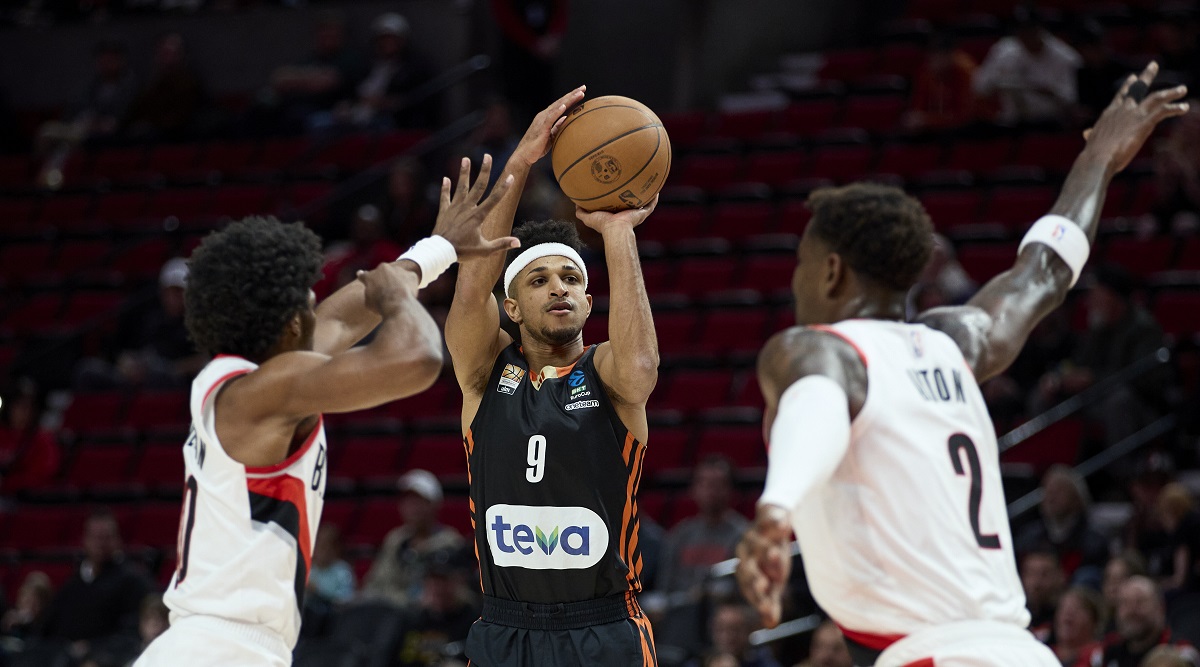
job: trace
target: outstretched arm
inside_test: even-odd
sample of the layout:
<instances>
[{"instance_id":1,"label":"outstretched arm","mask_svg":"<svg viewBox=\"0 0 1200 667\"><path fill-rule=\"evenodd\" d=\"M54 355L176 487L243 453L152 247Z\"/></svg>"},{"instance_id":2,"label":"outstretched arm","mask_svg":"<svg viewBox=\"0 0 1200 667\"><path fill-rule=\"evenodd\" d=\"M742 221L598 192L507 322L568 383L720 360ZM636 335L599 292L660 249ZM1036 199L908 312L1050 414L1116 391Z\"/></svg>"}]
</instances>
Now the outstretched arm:
<instances>
[{"instance_id":1,"label":"outstretched arm","mask_svg":"<svg viewBox=\"0 0 1200 667\"><path fill-rule=\"evenodd\" d=\"M812 491L831 478L848 450L851 422L865 403L867 384L865 363L849 343L830 333L796 327L773 336L758 358L758 377L765 400L764 435L768 445L768 469L766 485L759 503L754 524L748 529L737 548L738 561L737 578L745 597L759 612L765 627L773 627L780 622L782 595L790 568L791 518Z\"/></svg>"},{"instance_id":2,"label":"outstretched arm","mask_svg":"<svg viewBox=\"0 0 1200 667\"><path fill-rule=\"evenodd\" d=\"M492 292L504 269L504 254L491 257L480 257L460 263L456 287L446 323L446 340L460 387L470 395L480 395L495 357L512 341L500 328L498 307ZM485 238L495 238L509 235L529 171L536 162L545 156L565 118L565 111L583 98L585 87L579 87L556 101L537 115L502 172L513 179L513 185L484 220L482 231ZM491 168L491 158L485 156L481 171L486 174ZM469 163L464 159L464 171L469 169Z\"/></svg>"},{"instance_id":3,"label":"outstretched arm","mask_svg":"<svg viewBox=\"0 0 1200 667\"><path fill-rule=\"evenodd\" d=\"M1033 329L1041 319L1062 303L1075 278L1073 270L1062 257L1043 240L1025 245L1013 267L987 283L965 306L933 309L919 316L918 320L947 333L957 342L980 382L1002 373L1014 360ZM1094 241L1105 194L1113 176L1127 166L1158 124L1165 119L1186 113L1188 105L1179 101L1187 92L1183 86L1160 91L1146 97L1140 103L1128 94L1135 81L1149 87L1157 73L1157 63L1152 63L1138 76L1130 76L1091 130L1086 133L1087 144L1073 165L1058 199L1049 213L1061 217L1060 223L1077 225L1089 243Z\"/></svg>"},{"instance_id":4,"label":"outstretched arm","mask_svg":"<svg viewBox=\"0 0 1200 667\"><path fill-rule=\"evenodd\" d=\"M653 212L658 200L657 196L648 206L614 213L577 209L577 216L589 227L599 232L603 238L610 283L609 341L599 347L595 355L595 363L601 379L610 390L610 399L626 406L644 406L657 382L659 354L652 313L645 288L634 230Z\"/></svg>"},{"instance_id":5,"label":"outstretched arm","mask_svg":"<svg viewBox=\"0 0 1200 667\"><path fill-rule=\"evenodd\" d=\"M316 309L316 324L314 334L314 352L331 355L343 352L355 345L374 329L381 321L379 314L366 307L363 282L356 280L344 286L322 301Z\"/></svg>"}]
</instances>

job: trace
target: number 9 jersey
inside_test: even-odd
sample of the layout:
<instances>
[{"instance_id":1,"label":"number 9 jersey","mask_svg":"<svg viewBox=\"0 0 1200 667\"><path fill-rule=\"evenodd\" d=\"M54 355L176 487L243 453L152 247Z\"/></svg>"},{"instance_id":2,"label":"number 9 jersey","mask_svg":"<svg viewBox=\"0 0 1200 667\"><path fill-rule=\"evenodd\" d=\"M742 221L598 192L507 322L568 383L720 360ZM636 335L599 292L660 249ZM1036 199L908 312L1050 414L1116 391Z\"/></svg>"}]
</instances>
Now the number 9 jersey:
<instances>
[{"instance_id":1,"label":"number 9 jersey","mask_svg":"<svg viewBox=\"0 0 1200 667\"><path fill-rule=\"evenodd\" d=\"M1030 620L1017 571L1001 478L994 428L978 385L958 346L946 334L920 324L852 319L829 326L810 327L839 336L854 346L866 367L867 391L864 405L852 423L849 449L830 480L816 488L792 519L813 596L853 642L878 651L904 636L932 626L968 620L988 620L1025 628Z\"/></svg>"},{"instance_id":2,"label":"number 9 jersey","mask_svg":"<svg viewBox=\"0 0 1200 667\"><path fill-rule=\"evenodd\" d=\"M571 367L548 367L534 376L515 342L499 354L477 413L465 438L469 465L471 511L484 595L528 603L580 602L640 591L641 556L638 547L639 523L636 496L646 445L637 441L617 416L593 363L596 346L590 346Z\"/></svg>"},{"instance_id":3,"label":"number 9 jersey","mask_svg":"<svg viewBox=\"0 0 1200 667\"><path fill-rule=\"evenodd\" d=\"M229 457L216 435L215 400L223 384L257 369L255 364L240 357L218 356L193 381L190 404L193 426L183 449L186 474L186 490L180 525L177 569L164 596L174 626L193 617L217 618L245 626L283 641L289 656L297 641L301 619L300 613L322 508L326 473L326 440L322 419L299 448L285 460L271 467L247 467Z\"/></svg>"}]
</instances>

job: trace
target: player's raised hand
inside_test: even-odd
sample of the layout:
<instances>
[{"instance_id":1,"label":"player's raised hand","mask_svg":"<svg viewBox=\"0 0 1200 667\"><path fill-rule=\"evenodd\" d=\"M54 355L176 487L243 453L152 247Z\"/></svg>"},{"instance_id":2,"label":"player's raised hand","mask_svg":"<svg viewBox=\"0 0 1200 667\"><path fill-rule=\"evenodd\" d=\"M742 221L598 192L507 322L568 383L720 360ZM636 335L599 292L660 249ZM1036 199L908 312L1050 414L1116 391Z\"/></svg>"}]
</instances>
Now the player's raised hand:
<instances>
[{"instance_id":1,"label":"player's raised hand","mask_svg":"<svg viewBox=\"0 0 1200 667\"><path fill-rule=\"evenodd\" d=\"M1189 104L1181 101L1187 94L1187 87L1182 85L1145 95L1158 73L1158 63L1152 62L1138 75L1130 75L1092 128L1086 131L1084 135L1088 144L1086 150L1092 150L1109 159L1114 173L1125 168L1136 155L1160 121L1187 113Z\"/></svg>"},{"instance_id":2,"label":"player's raised hand","mask_svg":"<svg viewBox=\"0 0 1200 667\"><path fill-rule=\"evenodd\" d=\"M364 301L367 308L384 317L394 314L402 306L405 299L415 296L419 282L416 274L408 269L400 262L386 262L369 271L358 270L356 278L364 287Z\"/></svg>"},{"instance_id":3,"label":"player's raised hand","mask_svg":"<svg viewBox=\"0 0 1200 667\"><path fill-rule=\"evenodd\" d=\"M611 226L615 225L626 226L632 229L643 223L654 212L660 197L656 194L649 204L640 208L623 210L615 212L599 211L588 211L580 207L576 206L576 215L586 226L602 234Z\"/></svg>"},{"instance_id":4,"label":"player's raised hand","mask_svg":"<svg viewBox=\"0 0 1200 667\"><path fill-rule=\"evenodd\" d=\"M781 622L783 593L790 573L791 562L790 541L792 532L787 512L781 508L771 505L761 505L758 510L755 522L743 536L735 551L740 561L736 571L736 578L743 594L747 600L759 613L765 628L773 628Z\"/></svg>"},{"instance_id":5,"label":"player's raised hand","mask_svg":"<svg viewBox=\"0 0 1200 667\"><path fill-rule=\"evenodd\" d=\"M508 176L495 186L486 198L482 197L489 183L492 160L491 156L485 154L481 164L480 174L472 185L470 181L471 162L467 157L462 159L457 187L452 193L450 178L444 178L441 190L439 210L433 233L447 239L454 247L460 259L486 256L517 247L521 244L515 237L507 236L491 240L485 239L482 233L482 225L489 211L497 205L511 186L514 180L512 176Z\"/></svg>"},{"instance_id":6,"label":"player's raised hand","mask_svg":"<svg viewBox=\"0 0 1200 667\"><path fill-rule=\"evenodd\" d=\"M566 119L566 111L582 100L586 92L586 86L580 86L560 98L536 115L514 152L514 156L518 156L531 166L547 154Z\"/></svg>"}]
</instances>

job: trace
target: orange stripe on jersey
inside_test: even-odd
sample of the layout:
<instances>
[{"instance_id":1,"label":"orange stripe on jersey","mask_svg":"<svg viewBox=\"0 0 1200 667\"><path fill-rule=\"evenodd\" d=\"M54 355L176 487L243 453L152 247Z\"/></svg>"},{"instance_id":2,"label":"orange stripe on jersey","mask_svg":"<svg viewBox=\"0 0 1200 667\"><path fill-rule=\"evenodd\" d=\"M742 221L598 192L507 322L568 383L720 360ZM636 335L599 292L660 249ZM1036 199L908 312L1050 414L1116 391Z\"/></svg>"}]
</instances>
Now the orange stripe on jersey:
<instances>
[{"instance_id":1,"label":"orange stripe on jersey","mask_svg":"<svg viewBox=\"0 0 1200 667\"><path fill-rule=\"evenodd\" d=\"M298 512L298 533L295 537L307 571L311 570L311 552L312 544L310 528L308 521L308 511L305 492L307 487L304 482L297 478L287 475L280 475L275 477L261 478L247 478L247 486L249 491L256 494L294 505Z\"/></svg>"},{"instance_id":2,"label":"orange stripe on jersey","mask_svg":"<svg viewBox=\"0 0 1200 667\"><path fill-rule=\"evenodd\" d=\"M625 440L623 454L623 458L627 467L630 463L630 458L633 444L635 440L632 432L628 432Z\"/></svg>"},{"instance_id":3,"label":"orange stripe on jersey","mask_svg":"<svg viewBox=\"0 0 1200 667\"><path fill-rule=\"evenodd\" d=\"M475 445L473 438L473 433L471 429L468 429L465 439L467 453L468 457L473 454L473 450ZM468 469L469 472L469 466Z\"/></svg>"}]
</instances>

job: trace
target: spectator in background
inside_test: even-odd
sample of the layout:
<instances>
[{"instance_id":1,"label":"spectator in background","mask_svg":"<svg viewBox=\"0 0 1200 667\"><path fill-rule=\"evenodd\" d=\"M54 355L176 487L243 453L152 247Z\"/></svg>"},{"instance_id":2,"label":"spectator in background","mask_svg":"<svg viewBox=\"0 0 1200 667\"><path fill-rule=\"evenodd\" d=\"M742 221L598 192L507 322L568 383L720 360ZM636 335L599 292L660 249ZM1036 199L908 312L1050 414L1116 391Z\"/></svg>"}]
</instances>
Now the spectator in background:
<instances>
[{"instance_id":1,"label":"spectator in background","mask_svg":"<svg viewBox=\"0 0 1200 667\"><path fill-rule=\"evenodd\" d=\"M454 530L437 522L437 515L443 500L442 488L436 477L428 471L415 469L401 477L398 487L401 495L399 504L404 523L388 533L364 581L362 593L365 597L383 598L401 606L420 599L424 581L424 557L433 552L464 548L465 542L462 536Z\"/></svg>"},{"instance_id":2,"label":"spectator in background","mask_svg":"<svg viewBox=\"0 0 1200 667\"><path fill-rule=\"evenodd\" d=\"M47 638L69 641L69 653L76 659L85 659L94 648L100 650L108 644L138 637L139 615L143 598L151 591L151 584L141 570L125 560L117 520L111 513L100 509L87 518L82 539L84 558L76 572L62 585L47 612L43 633Z\"/></svg>"},{"instance_id":3,"label":"spectator in background","mask_svg":"<svg viewBox=\"0 0 1200 667\"><path fill-rule=\"evenodd\" d=\"M695 660L688 664L692 667L699 667L719 658L737 667L780 667L767 647L753 647L750 642L751 631L759 625L757 614L749 605L739 601L719 603L713 610L710 623L711 649L704 660Z\"/></svg>"},{"instance_id":4,"label":"spectator in background","mask_svg":"<svg viewBox=\"0 0 1200 667\"><path fill-rule=\"evenodd\" d=\"M1014 15L1014 34L997 41L975 74L972 87L978 96L996 99L1000 105L996 120L1003 125L1049 124L1060 125L1068 120L1077 101L1076 72L1082 63L1079 54L1045 29L1040 18L1034 10L1021 6Z\"/></svg>"},{"instance_id":5,"label":"spectator in background","mask_svg":"<svg viewBox=\"0 0 1200 667\"><path fill-rule=\"evenodd\" d=\"M302 129L310 116L317 112L329 112L339 103L354 97L354 84L362 79L365 69L363 58L346 44L346 28L344 18L336 13L326 13L319 20L315 28L312 50L308 57L300 63L282 66L273 71L264 102L269 106L281 108L283 124L288 128Z\"/></svg>"},{"instance_id":6,"label":"spectator in background","mask_svg":"<svg viewBox=\"0 0 1200 667\"><path fill-rule=\"evenodd\" d=\"M1089 492L1083 479L1069 467L1056 464L1048 470L1042 480L1043 499L1040 504L1038 520L1026 526L1014 536L1015 550L1019 553L1035 549L1040 545L1048 545L1056 550L1064 573L1071 582L1095 588L1099 588L1108 556L1106 539L1091 528L1087 512L1091 502Z\"/></svg>"},{"instance_id":7,"label":"spectator in background","mask_svg":"<svg viewBox=\"0 0 1200 667\"><path fill-rule=\"evenodd\" d=\"M1077 116L1080 124L1091 124L1108 105L1127 74L1133 67L1113 53L1110 47L1103 27L1094 20L1088 20L1080 29L1074 42L1081 59L1081 65L1076 73L1076 83L1078 94Z\"/></svg>"},{"instance_id":8,"label":"spectator in background","mask_svg":"<svg viewBox=\"0 0 1200 667\"><path fill-rule=\"evenodd\" d=\"M1134 278L1118 265L1103 265L1095 271L1095 283L1087 293L1088 329L1068 364L1043 376L1031 407L1036 414L1070 395L1074 395L1154 352L1164 343L1162 331L1149 313L1133 301ZM1150 423L1159 412L1166 381L1162 370L1151 371L1106 393L1103 399L1088 408L1087 417L1102 426L1106 445L1110 446Z\"/></svg>"},{"instance_id":9,"label":"spectator in background","mask_svg":"<svg viewBox=\"0 0 1200 667\"><path fill-rule=\"evenodd\" d=\"M178 33L169 33L160 38L156 48L153 75L131 104L124 122L125 133L130 139L160 141L185 139L195 128L195 124L206 100L205 86L198 72L188 61L183 37Z\"/></svg>"},{"instance_id":10,"label":"spectator in background","mask_svg":"<svg viewBox=\"0 0 1200 667\"><path fill-rule=\"evenodd\" d=\"M394 664L398 667L431 667L442 664L447 657L462 657L462 648L471 626L479 618L480 606L468 583L472 569L471 560L466 547L433 551L423 556L424 582L420 596L408 610L402 627L399 654ZM452 655L447 655L448 644L459 642L459 650Z\"/></svg>"},{"instance_id":11,"label":"spectator in background","mask_svg":"<svg viewBox=\"0 0 1200 667\"><path fill-rule=\"evenodd\" d=\"M125 312L115 340L116 351L112 353L113 360L98 358L83 359L76 370L75 388L82 390L140 387L175 388L186 386L207 361L207 357L198 352L188 335L185 323L184 291L188 273L187 261L181 258L173 258L165 263L160 272L157 298L145 307L131 309Z\"/></svg>"},{"instance_id":12,"label":"spectator in background","mask_svg":"<svg viewBox=\"0 0 1200 667\"><path fill-rule=\"evenodd\" d=\"M1055 611L1065 586L1066 579L1056 552L1052 547L1043 546L1025 552L1019 556L1019 567L1021 580L1026 598L1026 605L1031 615L1030 630L1041 642L1049 643L1053 635L1053 627Z\"/></svg>"},{"instance_id":13,"label":"spectator in background","mask_svg":"<svg viewBox=\"0 0 1200 667\"><path fill-rule=\"evenodd\" d=\"M385 196L379 207L386 232L390 238L405 241L412 241L424 237L433 226L436 216L436 207L429 196L425 169L416 158L403 158L393 164L389 174Z\"/></svg>"},{"instance_id":14,"label":"spectator in background","mask_svg":"<svg viewBox=\"0 0 1200 667\"><path fill-rule=\"evenodd\" d=\"M350 227L350 239L346 242L335 244L326 251L326 262L323 268L323 278L313 288L319 297L327 296L343 286L355 280L358 270L372 270L381 263L394 261L405 250L388 237L379 209L375 205L367 204L358 208Z\"/></svg>"},{"instance_id":15,"label":"spectator in background","mask_svg":"<svg viewBox=\"0 0 1200 667\"><path fill-rule=\"evenodd\" d=\"M1073 587L1064 594L1059 602L1054 619L1054 641L1051 648L1064 667L1072 667L1078 664L1084 664L1100 644L1097 640L1104 621L1102 616L1104 609L1102 598L1092 590L1084 587Z\"/></svg>"},{"instance_id":16,"label":"spectator in background","mask_svg":"<svg viewBox=\"0 0 1200 667\"><path fill-rule=\"evenodd\" d=\"M1190 111L1174 121L1165 138L1155 144L1153 163L1156 195L1154 214L1161 226L1169 225L1180 232L1195 231L1200 220L1200 103L1193 103Z\"/></svg>"},{"instance_id":17,"label":"spectator in background","mask_svg":"<svg viewBox=\"0 0 1200 667\"><path fill-rule=\"evenodd\" d=\"M1194 657L1196 652L1190 647L1179 648L1170 646L1157 646L1140 663L1139 667L1198 667Z\"/></svg>"},{"instance_id":18,"label":"spectator in background","mask_svg":"<svg viewBox=\"0 0 1200 667\"><path fill-rule=\"evenodd\" d=\"M952 36L947 33L939 33L932 36L927 46L925 59L915 74L909 108L904 115L901 122L906 129L917 131L951 129L966 125L974 119L976 102L972 89L972 82L977 65L967 53L956 47Z\"/></svg>"},{"instance_id":19,"label":"spectator in background","mask_svg":"<svg viewBox=\"0 0 1200 667\"><path fill-rule=\"evenodd\" d=\"M53 595L53 591L50 579L45 573L38 571L28 573L18 589L15 605L0 617L0 636L21 639L27 639L38 634Z\"/></svg>"},{"instance_id":20,"label":"spectator in background","mask_svg":"<svg viewBox=\"0 0 1200 667\"><path fill-rule=\"evenodd\" d=\"M312 565L308 582L309 594L333 604L345 604L354 598L356 584L353 568L343 559L342 550L341 532L338 526L333 524L323 524L319 529L312 554Z\"/></svg>"},{"instance_id":21,"label":"spectator in background","mask_svg":"<svg viewBox=\"0 0 1200 667\"><path fill-rule=\"evenodd\" d=\"M1196 510L1194 499L1186 487L1177 482L1166 484L1159 496L1156 505L1158 516L1168 535L1173 556L1171 576L1162 581L1163 586L1169 590L1194 592L1200 589L1200 583L1197 579L1197 560L1200 560L1200 514Z\"/></svg>"},{"instance_id":22,"label":"spectator in background","mask_svg":"<svg viewBox=\"0 0 1200 667\"><path fill-rule=\"evenodd\" d=\"M1133 576L1145 576L1146 572L1145 560L1137 551L1129 550L1110 559L1106 566L1101 591L1105 607L1101 616L1105 619L1104 636L1116 631L1116 613L1120 590L1123 584Z\"/></svg>"},{"instance_id":23,"label":"spectator in background","mask_svg":"<svg viewBox=\"0 0 1200 667\"><path fill-rule=\"evenodd\" d=\"M529 106L537 100L552 99L557 94L555 67L562 45L568 22L569 0L491 0L493 17L501 32L501 67L503 90L506 97L524 106L516 111L520 117L531 117L541 109ZM494 164L505 164L498 159Z\"/></svg>"},{"instance_id":24,"label":"spectator in background","mask_svg":"<svg viewBox=\"0 0 1200 667\"><path fill-rule=\"evenodd\" d=\"M341 127L356 127L384 131L397 127L428 127L433 123L435 110L429 102L412 99L410 95L431 78L430 70L421 57L411 48L409 21L398 13L386 13L376 18L372 25L373 42L373 58L363 78L356 82L352 102L339 104L331 113L313 115L309 127L318 131Z\"/></svg>"},{"instance_id":25,"label":"spectator in background","mask_svg":"<svg viewBox=\"0 0 1200 667\"><path fill-rule=\"evenodd\" d=\"M1144 574L1152 578L1162 578L1170 575L1174 555L1169 536L1162 524L1157 507L1161 491L1171 480L1173 465L1168 459L1160 454L1152 454L1139 464L1129 482L1127 490L1133 512L1123 531L1123 544L1125 548L1141 555L1144 559Z\"/></svg>"},{"instance_id":26,"label":"spectator in background","mask_svg":"<svg viewBox=\"0 0 1200 667\"><path fill-rule=\"evenodd\" d=\"M1133 576L1120 587L1117 611L1117 636L1093 651L1090 664L1105 667L1138 667L1155 646L1177 646L1178 642L1172 639L1171 633L1166 624L1165 609L1161 591L1153 581L1144 576ZM1194 650L1187 646L1186 656L1195 665L1198 660Z\"/></svg>"},{"instance_id":27,"label":"spectator in background","mask_svg":"<svg viewBox=\"0 0 1200 667\"><path fill-rule=\"evenodd\" d=\"M685 593L698 596L708 576L711 566L732 556L737 543L748 524L747 520L732 508L733 482L733 467L727 459L719 456L711 456L700 462L694 470L690 492L699 511L699 515L682 521L669 531L663 548L659 573L659 591L666 593Z\"/></svg>"},{"instance_id":28,"label":"spectator in background","mask_svg":"<svg viewBox=\"0 0 1200 667\"><path fill-rule=\"evenodd\" d=\"M830 620L825 620L813 633L809 653L809 658L795 667L854 667L847 645L840 629Z\"/></svg>"},{"instance_id":29,"label":"spectator in background","mask_svg":"<svg viewBox=\"0 0 1200 667\"><path fill-rule=\"evenodd\" d=\"M11 494L21 490L35 487L51 479L58 470L61 459L60 449L54 434L42 426L43 398L32 380L22 378L16 382L14 389L3 394L4 403L0 408L0 491Z\"/></svg>"}]
</instances>

